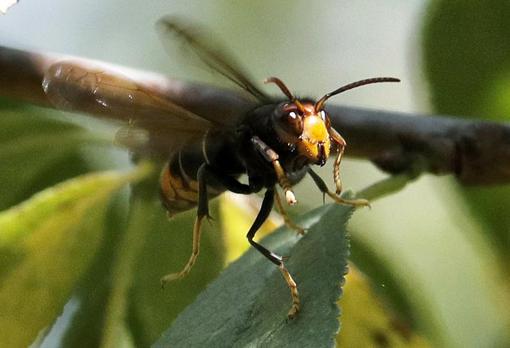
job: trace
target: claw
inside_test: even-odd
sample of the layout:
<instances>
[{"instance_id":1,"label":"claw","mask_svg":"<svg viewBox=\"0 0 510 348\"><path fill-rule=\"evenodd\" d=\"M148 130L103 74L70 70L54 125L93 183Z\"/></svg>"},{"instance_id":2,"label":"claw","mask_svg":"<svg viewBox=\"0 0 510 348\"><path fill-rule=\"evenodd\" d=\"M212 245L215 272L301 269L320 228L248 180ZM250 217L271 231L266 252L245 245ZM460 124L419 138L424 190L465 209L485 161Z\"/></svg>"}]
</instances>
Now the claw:
<instances>
[{"instance_id":1,"label":"claw","mask_svg":"<svg viewBox=\"0 0 510 348\"><path fill-rule=\"evenodd\" d=\"M328 193L328 194L336 203L346 205L350 205L356 207L367 207L371 208L369 201L365 199L345 199L336 195L332 193Z\"/></svg>"},{"instance_id":2,"label":"claw","mask_svg":"<svg viewBox=\"0 0 510 348\"><path fill-rule=\"evenodd\" d=\"M186 275L181 272L179 273L174 273L166 275L160 279L161 287L163 289L165 288L166 284L179 279L183 278Z\"/></svg>"},{"instance_id":3,"label":"claw","mask_svg":"<svg viewBox=\"0 0 510 348\"><path fill-rule=\"evenodd\" d=\"M298 304L294 304L294 302L290 309L287 315L288 319L291 320L295 319L296 318L298 314L300 309Z\"/></svg>"},{"instance_id":4,"label":"claw","mask_svg":"<svg viewBox=\"0 0 510 348\"><path fill-rule=\"evenodd\" d=\"M307 229L297 226L297 228L295 228L296 233L301 236L303 236L307 233Z\"/></svg>"},{"instance_id":5,"label":"claw","mask_svg":"<svg viewBox=\"0 0 510 348\"><path fill-rule=\"evenodd\" d=\"M300 309L300 301L296 283L295 282L282 262L279 267L282 274L290 290L292 299L292 305L287 315L288 319L294 319L297 315Z\"/></svg>"}]
</instances>

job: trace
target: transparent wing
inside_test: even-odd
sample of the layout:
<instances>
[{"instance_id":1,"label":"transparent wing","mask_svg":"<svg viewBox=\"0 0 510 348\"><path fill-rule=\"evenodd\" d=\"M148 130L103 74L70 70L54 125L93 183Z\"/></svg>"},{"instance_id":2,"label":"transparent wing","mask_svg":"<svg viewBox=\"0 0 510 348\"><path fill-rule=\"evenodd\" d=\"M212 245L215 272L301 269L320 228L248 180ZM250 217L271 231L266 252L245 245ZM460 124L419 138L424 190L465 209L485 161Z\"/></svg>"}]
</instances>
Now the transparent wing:
<instances>
[{"instance_id":1,"label":"transparent wing","mask_svg":"<svg viewBox=\"0 0 510 348\"><path fill-rule=\"evenodd\" d=\"M168 49L175 40L168 34L173 34L189 47L192 52L207 66L225 77L255 97L259 102L264 103L271 101L271 97L259 89L243 68L240 65L219 42L213 40L205 34L207 31L195 25L194 26L186 25L184 20L177 17L163 17L157 24L163 42Z\"/></svg>"},{"instance_id":2,"label":"transparent wing","mask_svg":"<svg viewBox=\"0 0 510 348\"><path fill-rule=\"evenodd\" d=\"M116 142L136 152L148 152L161 155L166 155L184 144L200 139L207 130L215 126L212 122L200 117L167 99L150 88L136 83L125 77L98 69L93 69L74 62L61 62L52 65L45 74L43 82L43 87L50 101L58 108L65 110L88 113L97 117L110 120L123 121L126 125L117 133Z\"/></svg>"}]
</instances>

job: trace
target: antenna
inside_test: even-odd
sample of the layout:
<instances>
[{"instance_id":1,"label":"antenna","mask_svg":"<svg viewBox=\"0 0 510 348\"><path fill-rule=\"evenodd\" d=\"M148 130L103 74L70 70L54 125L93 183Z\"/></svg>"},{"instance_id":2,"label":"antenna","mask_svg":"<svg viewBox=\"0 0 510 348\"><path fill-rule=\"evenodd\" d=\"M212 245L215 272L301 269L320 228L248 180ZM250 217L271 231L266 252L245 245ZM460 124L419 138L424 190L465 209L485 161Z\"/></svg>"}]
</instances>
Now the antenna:
<instances>
[{"instance_id":1,"label":"antenna","mask_svg":"<svg viewBox=\"0 0 510 348\"><path fill-rule=\"evenodd\" d=\"M318 101L316 103L314 107L316 112L319 112L323 107L325 102L331 97L351 89L370 84L388 82L400 82L400 79L395 78L391 77L378 77L374 78L370 78L357 81L343 86L325 95Z\"/></svg>"}]
</instances>

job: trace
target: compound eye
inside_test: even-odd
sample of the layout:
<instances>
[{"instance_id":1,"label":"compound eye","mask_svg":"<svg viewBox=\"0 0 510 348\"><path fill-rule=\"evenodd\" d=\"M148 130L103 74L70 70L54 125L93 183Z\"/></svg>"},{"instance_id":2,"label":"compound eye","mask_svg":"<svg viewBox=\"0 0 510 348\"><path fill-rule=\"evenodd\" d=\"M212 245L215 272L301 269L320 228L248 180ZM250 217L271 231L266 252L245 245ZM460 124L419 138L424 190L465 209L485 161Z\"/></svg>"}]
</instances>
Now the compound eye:
<instances>
[{"instance_id":1,"label":"compound eye","mask_svg":"<svg viewBox=\"0 0 510 348\"><path fill-rule=\"evenodd\" d=\"M298 114L298 113L294 111L289 111L291 112L286 113L283 119L282 120L285 124L285 129L286 129L295 135L300 136L303 130L303 123L302 116Z\"/></svg>"}]
</instances>

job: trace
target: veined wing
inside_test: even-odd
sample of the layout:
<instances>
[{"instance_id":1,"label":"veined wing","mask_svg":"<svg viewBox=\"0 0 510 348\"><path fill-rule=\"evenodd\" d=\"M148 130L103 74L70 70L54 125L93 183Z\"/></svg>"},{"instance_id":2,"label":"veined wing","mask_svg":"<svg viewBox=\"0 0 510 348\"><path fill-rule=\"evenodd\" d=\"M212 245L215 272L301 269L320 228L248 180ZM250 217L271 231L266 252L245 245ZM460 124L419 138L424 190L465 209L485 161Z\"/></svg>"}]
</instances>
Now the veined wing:
<instances>
[{"instance_id":1,"label":"veined wing","mask_svg":"<svg viewBox=\"0 0 510 348\"><path fill-rule=\"evenodd\" d=\"M165 44L176 41L167 34L173 34L183 41L191 50L204 64L225 77L246 91L254 97L261 103L267 103L271 101L271 97L257 87L249 75L227 50L218 42L205 37L205 30L196 26L192 27L184 24L184 20L182 20L177 17L164 17L158 21L158 29L160 29L162 40Z\"/></svg>"},{"instance_id":2,"label":"veined wing","mask_svg":"<svg viewBox=\"0 0 510 348\"><path fill-rule=\"evenodd\" d=\"M146 152L165 156L173 150L186 143L198 140L209 129L217 125L201 117L170 101L153 89L140 85L123 76L99 69L90 68L75 62L60 62L52 65L45 74L43 82L43 87L50 101L58 108L65 110L88 113L100 118L125 122L126 126L117 133L117 142L137 152Z\"/></svg>"}]
</instances>

